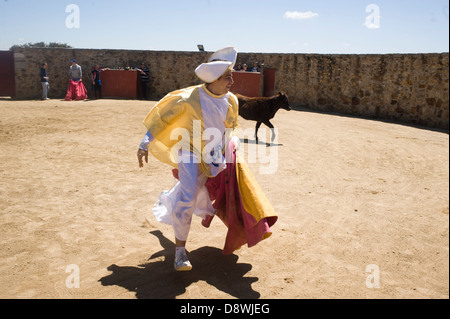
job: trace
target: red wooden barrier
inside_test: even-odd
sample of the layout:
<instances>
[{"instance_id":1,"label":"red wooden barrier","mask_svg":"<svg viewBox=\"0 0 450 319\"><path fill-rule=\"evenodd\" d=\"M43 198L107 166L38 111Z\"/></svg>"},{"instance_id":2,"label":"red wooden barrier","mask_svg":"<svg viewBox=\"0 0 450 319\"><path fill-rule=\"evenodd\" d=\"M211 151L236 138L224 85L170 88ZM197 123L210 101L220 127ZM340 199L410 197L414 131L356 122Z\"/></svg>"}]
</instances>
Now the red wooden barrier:
<instances>
[{"instance_id":1,"label":"red wooden barrier","mask_svg":"<svg viewBox=\"0 0 450 319\"><path fill-rule=\"evenodd\" d=\"M0 51L0 96L6 96L15 97L15 86L14 53L11 51ZM39 80L39 69L36 69L36 76L38 82Z\"/></svg>"},{"instance_id":2,"label":"red wooden barrier","mask_svg":"<svg viewBox=\"0 0 450 319\"><path fill-rule=\"evenodd\" d=\"M258 72L241 72L237 71L233 72L233 77L234 83L231 88L230 91L234 93L238 93L250 97L254 97L265 96L267 97L275 95L275 77L276 69L265 68L262 73Z\"/></svg>"},{"instance_id":3,"label":"red wooden barrier","mask_svg":"<svg viewBox=\"0 0 450 319\"><path fill-rule=\"evenodd\" d=\"M101 72L101 79L102 93L103 97L133 98L137 98L139 95L138 84L138 80L139 76L137 71L123 70L105 70Z\"/></svg>"},{"instance_id":4,"label":"red wooden barrier","mask_svg":"<svg viewBox=\"0 0 450 319\"><path fill-rule=\"evenodd\" d=\"M265 67L263 71L264 77L264 89L263 96L268 97L275 95L275 80L276 69L266 68Z\"/></svg>"},{"instance_id":5,"label":"red wooden barrier","mask_svg":"<svg viewBox=\"0 0 450 319\"><path fill-rule=\"evenodd\" d=\"M250 97L256 97L260 96L261 74L258 72L233 72L233 79L234 83L230 90L233 93L238 93Z\"/></svg>"}]
</instances>

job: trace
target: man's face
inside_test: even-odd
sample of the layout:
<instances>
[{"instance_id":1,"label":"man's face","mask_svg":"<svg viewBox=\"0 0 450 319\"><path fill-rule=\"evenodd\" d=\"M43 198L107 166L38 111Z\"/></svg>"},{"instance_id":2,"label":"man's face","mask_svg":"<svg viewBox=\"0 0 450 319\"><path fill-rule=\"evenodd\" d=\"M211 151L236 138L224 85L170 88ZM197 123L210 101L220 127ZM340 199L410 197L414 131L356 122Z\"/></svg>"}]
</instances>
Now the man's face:
<instances>
[{"instance_id":1,"label":"man's face","mask_svg":"<svg viewBox=\"0 0 450 319\"><path fill-rule=\"evenodd\" d=\"M221 89L222 93L227 93L230 89L234 82L233 79L231 70L227 70L217 81L217 84L220 89Z\"/></svg>"}]
</instances>

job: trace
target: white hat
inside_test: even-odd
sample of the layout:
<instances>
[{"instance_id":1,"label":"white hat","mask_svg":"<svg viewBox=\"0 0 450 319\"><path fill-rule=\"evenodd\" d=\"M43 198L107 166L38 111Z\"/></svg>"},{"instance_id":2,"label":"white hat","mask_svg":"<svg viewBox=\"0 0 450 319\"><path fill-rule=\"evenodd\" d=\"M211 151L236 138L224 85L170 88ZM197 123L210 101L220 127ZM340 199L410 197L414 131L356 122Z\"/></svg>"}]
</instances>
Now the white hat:
<instances>
[{"instance_id":1,"label":"white hat","mask_svg":"<svg viewBox=\"0 0 450 319\"><path fill-rule=\"evenodd\" d=\"M226 47L215 52L209 59L207 63L203 63L196 68L195 72L198 77L203 81L207 83L211 83L218 79L227 70L234 67L236 61L237 53L236 48L232 47Z\"/></svg>"},{"instance_id":2,"label":"white hat","mask_svg":"<svg viewBox=\"0 0 450 319\"><path fill-rule=\"evenodd\" d=\"M235 47L227 47L217 51L210 57L208 61L211 62L217 60L232 62L232 66L230 67L234 67L236 60L237 55L237 51Z\"/></svg>"}]
</instances>

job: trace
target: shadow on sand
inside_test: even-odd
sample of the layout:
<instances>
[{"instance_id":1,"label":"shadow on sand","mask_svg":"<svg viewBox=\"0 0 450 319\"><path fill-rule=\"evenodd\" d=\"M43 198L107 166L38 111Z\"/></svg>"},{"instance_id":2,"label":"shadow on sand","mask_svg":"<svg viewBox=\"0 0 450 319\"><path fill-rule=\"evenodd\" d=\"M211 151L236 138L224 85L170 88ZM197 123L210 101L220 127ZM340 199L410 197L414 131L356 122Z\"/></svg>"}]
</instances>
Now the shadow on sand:
<instances>
[{"instance_id":1,"label":"shadow on sand","mask_svg":"<svg viewBox=\"0 0 450 319\"><path fill-rule=\"evenodd\" d=\"M158 238L163 249L151 256L146 264L135 266L119 266L114 264L106 268L113 273L99 280L103 286L117 285L136 293L137 299L172 299L186 292L186 288L197 281L204 281L222 291L236 298L252 299L259 298L260 294L252 289L251 284L259 278L243 276L253 267L249 264L238 263L238 256L234 255L223 256L221 249L210 247L202 247L187 254L193 266L192 270L188 272L176 272L173 267L175 245L159 231L149 232ZM157 261L150 261L157 258Z\"/></svg>"},{"instance_id":2,"label":"shadow on sand","mask_svg":"<svg viewBox=\"0 0 450 319\"><path fill-rule=\"evenodd\" d=\"M259 140L258 142L254 139L252 139L244 138L239 140L241 141L239 142L248 144L265 145L266 147L277 146L283 146L283 144L276 143L270 142L264 142Z\"/></svg>"}]
</instances>

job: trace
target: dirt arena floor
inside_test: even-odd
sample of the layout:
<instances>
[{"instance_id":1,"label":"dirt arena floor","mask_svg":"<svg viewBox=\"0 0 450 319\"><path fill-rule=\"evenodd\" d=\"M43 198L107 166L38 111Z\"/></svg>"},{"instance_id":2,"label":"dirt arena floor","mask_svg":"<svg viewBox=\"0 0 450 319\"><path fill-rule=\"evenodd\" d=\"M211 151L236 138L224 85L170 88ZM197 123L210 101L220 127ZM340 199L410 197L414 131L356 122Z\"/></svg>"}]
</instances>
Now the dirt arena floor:
<instances>
[{"instance_id":1,"label":"dirt arena floor","mask_svg":"<svg viewBox=\"0 0 450 319\"><path fill-rule=\"evenodd\" d=\"M105 100L66 102L58 99L43 101L14 101L2 99L0 107L0 298L253 298L272 299L288 298L449 298L449 133L379 121L311 112L305 110L279 111L272 123L278 128L278 139L269 148L262 142L269 139L260 130L260 144L256 145L252 135L241 141L241 152L279 215L271 237L252 248L244 247L228 257L221 254L227 228L216 218L208 230L194 217L187 248L194 268L191 272L178 273L173 270L174 242L172 228L156 221L151 210L160 192L171 188L175 181L168 166L162 165L152 158L144 168L138 168L136 150L145 132L142 120L155 102L124 100ZM252 131L255 123L240 119L244 134Z\"/></svg>"}]
</instances>

